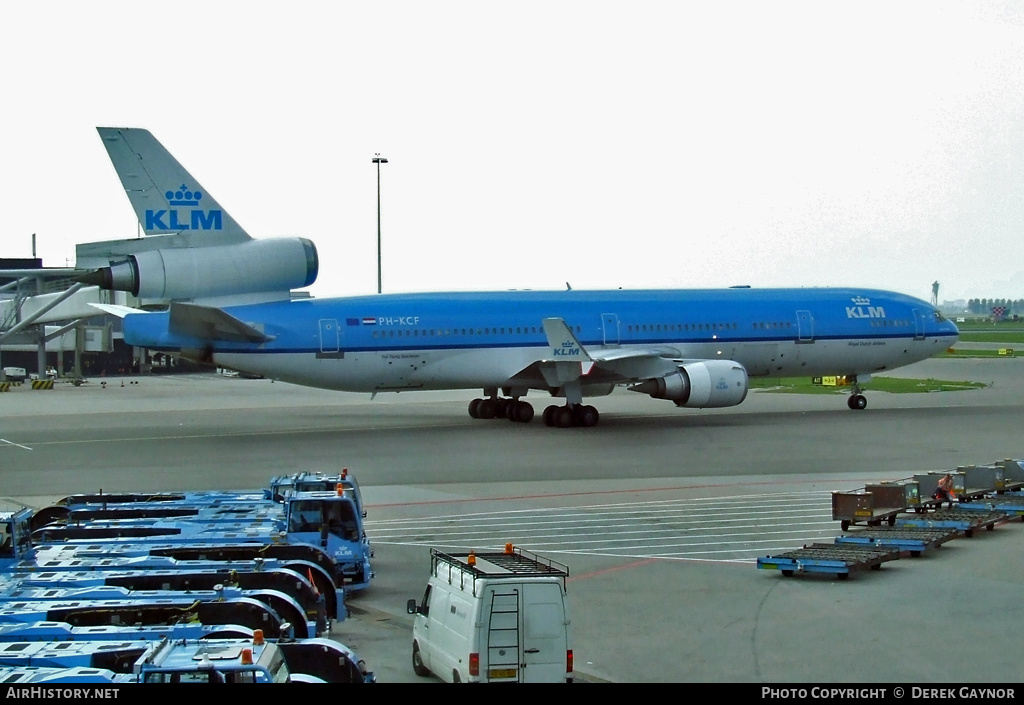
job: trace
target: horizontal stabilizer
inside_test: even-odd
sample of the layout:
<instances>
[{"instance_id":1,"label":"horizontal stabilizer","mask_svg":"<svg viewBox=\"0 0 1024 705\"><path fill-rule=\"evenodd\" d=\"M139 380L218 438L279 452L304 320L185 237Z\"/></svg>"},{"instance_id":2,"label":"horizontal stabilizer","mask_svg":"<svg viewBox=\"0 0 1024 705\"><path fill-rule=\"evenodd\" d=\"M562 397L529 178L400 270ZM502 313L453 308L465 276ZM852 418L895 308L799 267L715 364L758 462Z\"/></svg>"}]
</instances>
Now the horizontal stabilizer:
<instances>
[{"instance_id":1,"label":"horizontal stabilizer","mask_svg":"<svg viewBox=\"0 0 1024 705\"><path fill-rule=\"evenodd\" d=\"M170 307L169 328L172 334L199 338L205 340L219 340L235 342L263 343L272 339L259 330L247 324L218 308L186 303L172 303Z\"/></svg>"}]
</instances>

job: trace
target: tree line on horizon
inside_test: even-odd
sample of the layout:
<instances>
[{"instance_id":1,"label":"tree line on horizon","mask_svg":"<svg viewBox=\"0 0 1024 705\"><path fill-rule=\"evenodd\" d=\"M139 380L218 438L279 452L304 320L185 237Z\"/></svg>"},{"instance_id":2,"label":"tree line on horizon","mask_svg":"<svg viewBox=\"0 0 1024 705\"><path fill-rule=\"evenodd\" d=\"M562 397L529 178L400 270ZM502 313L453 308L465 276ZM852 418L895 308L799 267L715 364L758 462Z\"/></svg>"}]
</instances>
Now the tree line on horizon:
<instances>
[{"instance_id":1,"label":"tree line on horizon","mask_svg":"<svg viewBox=\"0 0 1024 705\"><path fill-rule=\"evenodd\" d=\"M967 300L967 309L969 313L980 315L993 315L996 309L1002 309L1002 316L1008 316L1024 313L1024 299L1018 299L976 298Z\"/></svg>"}]
</instances>

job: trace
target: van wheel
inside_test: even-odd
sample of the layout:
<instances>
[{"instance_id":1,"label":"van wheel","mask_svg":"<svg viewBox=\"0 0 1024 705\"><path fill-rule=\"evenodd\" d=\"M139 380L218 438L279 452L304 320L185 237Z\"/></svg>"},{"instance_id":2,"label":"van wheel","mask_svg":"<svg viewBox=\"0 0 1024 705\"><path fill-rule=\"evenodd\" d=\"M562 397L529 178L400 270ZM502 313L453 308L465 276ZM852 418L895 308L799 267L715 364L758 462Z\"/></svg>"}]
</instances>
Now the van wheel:
<instances>
[{"instance_id":1,"label":"van wheel","mask_svg":"<svg viewBox=\"0 0 1024 705\"><path fill-rule=\"evenodd\" d=\"M424 666L418 646L415 642L413 645L412 658L412 663L415 674L419 676L427 676L431 675L431 671Z\"/></svg>"},{"instance_id":2,"label":"van wheel","mask_svg":"<svg viewBox=\"0 0 1024 705\"><path fill-rule=\"evenodd\" d=\"M457 670L453 670L452 679L452 683L461 683L461 678L459 673Z\"/></svg>"}]
</instances>

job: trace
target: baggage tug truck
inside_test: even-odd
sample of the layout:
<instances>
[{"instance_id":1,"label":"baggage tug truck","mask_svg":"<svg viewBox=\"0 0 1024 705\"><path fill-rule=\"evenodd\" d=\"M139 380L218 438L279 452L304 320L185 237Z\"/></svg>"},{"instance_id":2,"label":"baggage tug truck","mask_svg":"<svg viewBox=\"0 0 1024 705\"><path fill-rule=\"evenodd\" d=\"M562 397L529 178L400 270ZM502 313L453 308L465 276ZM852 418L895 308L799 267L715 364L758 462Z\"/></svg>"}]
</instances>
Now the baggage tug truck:
<instances>
[{"instance_id":1,"label":"baggage tug truck","mask_svg":"<svg viewBox=\"0 0 1024 705\"><path fill-rule=\"evenodd\" d=\"M408 600L407 613L414 615L412 654L413 670L420 676L435 674L445 682L573 682L573 657L566 587L569 567L507 544L503 552L486 553L450 554L431 549L431 571L422 601Z\"/></svg>"},{"instance_id":2,"label":"baggage tug truck","mask_svg":"<svg viewBox=\"0 0 1024 705\"><path fill-rule=\"evenodd\" d=\"M19 674L45 676L48 669L95 669L93 682L128 683L270 683L293 682L320 683L376 683L375 676L355 654L342 645L323 639L272 642L264 639L258 629L252 639L221 639L209 641L179 640L104 642L77 641L67 642L8 642L0 645L0 681L7 683L18 682Z\"/></svg>"},{"instance_id":3,"label":"baggage tug truck","mask_svg":"<svg viewBox=\"0 0 1024 705\"><path fill-rule=\"evenodd\" d=\"M195 548L201 554L215 553L223 560L178 561L164 558L149 565L162 537L147 537L134 529L161 522L138 516L127 518L113 534L125 533L118 538L87 535L47 544L33 522L38 519L29 508L0 514L0 620L11 631L32 632L31 641L49 643L33 647L10 633L0 640L0 680L9 683L56 682L154 682L155 673L168 673L190 679L219 678L234 657L227 655L229 639L270 629L282 636L272 644L254 643L234 651L241 660L234 682L277 682L282 653L292 670L283 672L290 682L375 682L374 676L343 644L309 636L295 639L297 631L312 634L321 628L305 621L315 608L296 598L311 591L314 574L320 583L321 563L269 556L272 549L311 549L333 558L333 570L321 576L331 585L337 579L338 618L344 618L343 586L370 574L362 550L360 518L350 497L322 491L317 497L295 493L279 504L279 525L272 536L242 545L232 545L239 538L224 530L218 542L212 529ZM96 629L117 630L122 644L132 640L147 647L133 675L57 659L86 647L97 653L115 649L113 634L99 640L108 644L87 647L88 638ZM320 521L308 541L290 544L286 533L290 508L310 516L318 509ZM64 599L75 615L50 614L48 596L100 597L111 590L125 593L120 600ZM336 549L339 536L363 558L351 571L338 561L348 553ZM249 557L259 575L245 575L231 550L247 548L256 552ZM203 609L210 607L230 607L230 620L203 617ZM120 522L90 517L72 526L97 529ZM151 642L156 634L189 632L193 639L164 639L158 646ZM70 642L53 633L41 640L41 629L75 634ZM286 623L276 610L295 603ZM263 610L245 627L245 610ZM250 577L262 584L249 590L240 586ZM263 578L273 578L286 592L271 589ZM192 533L194 528L182 520L180 532ZM201 641L195 641L197 628L206 626ZM260 509L259 529L266 524L265 512ZM56 531L61 520L43 523ZM273 668L259 667L268 659L278 665ZM170 662L187 651L178 667ZM277 575L270 576L269 563L279 568ZM213 586L205 584L220 577L228 578ZM197 669L196 658L202 658L203 669ZM30 656L19 664L17 654ZM207 592L214 594L209 602L203 600ZM219 645L205 642L212 637ZM155 589L146 590L155 579Z\"/></svg>"},{"instance_id":4,"label":"baggage tug truck","mask_svg":"<svg viewBox=\"0 0 1024 705\"><path fill-rule=\"evenodd\" d=\"M215 550L232 560L248 560L269 554L261 547L254 553L252 547L287 544L296 547L310 546L325 554L336 586L352 592L368 587L373 576L370 564L371 550L362 525L362 511L351 494L340 485L335 491L289 492L278 501L240 492L234 502L229 492L187 493L180 495L84 495L66 498L53 507L44 508L31 517L31 544L40 550L46 545L108 544L114 546L138 543L152 545L156 542L201 547L199 555L208 555ZM248 556L244 545L251 547Z\"/></svg>"}]
</instances>

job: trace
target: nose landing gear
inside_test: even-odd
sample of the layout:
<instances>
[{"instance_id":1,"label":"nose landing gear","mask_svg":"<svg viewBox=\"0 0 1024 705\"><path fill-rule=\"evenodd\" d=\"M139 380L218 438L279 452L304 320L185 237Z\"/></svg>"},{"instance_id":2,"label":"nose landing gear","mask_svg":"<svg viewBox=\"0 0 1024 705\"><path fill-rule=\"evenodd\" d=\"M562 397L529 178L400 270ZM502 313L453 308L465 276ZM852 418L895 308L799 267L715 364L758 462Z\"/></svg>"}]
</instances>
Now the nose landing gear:
<instances>
[{"instance_id":1,"label":"nose landing gear","mask_svg":"<svg viewBox=\"0 0 1024 705\"><path fill-rule=\"evenodd\" d=\"M848 399L848 405L851 410L864 410L867 406L867 400L856 376L852 377L852 383L853 387L850 395Z\"/></svg>"},{"instance_id":2,"label":"nose landing gear","mask_svg":"<svg viewBox=\"0 0 1024 705\"><path fill-rule=\"evenodd\" d=\"M864 410L867 406L867 398L862 394L855 392L848 397L848 407L853 410Z\"/></svg>"}]
</instances>

